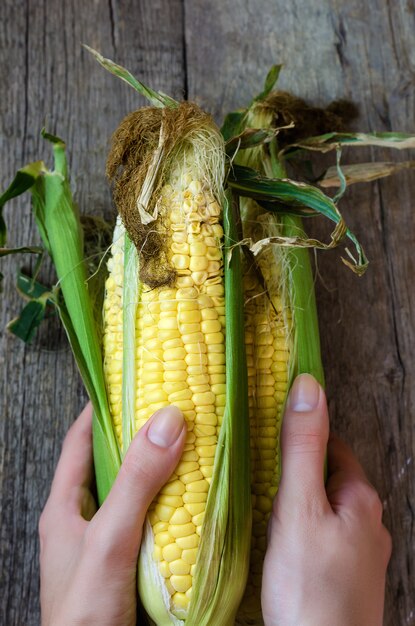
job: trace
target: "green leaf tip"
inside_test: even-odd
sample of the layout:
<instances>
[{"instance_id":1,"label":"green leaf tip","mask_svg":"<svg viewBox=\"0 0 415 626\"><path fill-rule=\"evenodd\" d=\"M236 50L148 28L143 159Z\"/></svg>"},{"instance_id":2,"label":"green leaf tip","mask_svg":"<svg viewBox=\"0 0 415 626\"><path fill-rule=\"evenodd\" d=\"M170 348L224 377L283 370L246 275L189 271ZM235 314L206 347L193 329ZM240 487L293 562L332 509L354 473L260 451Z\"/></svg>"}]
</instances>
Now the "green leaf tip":
<instances>
[{"instance_id":1,"label":"green leaf tip","mask_svg":"<svg viewBox=\"0 0 415 626\"><path fill-rule=\"evenodd\" d=\"M259 95L254 98L253 102L262 101L260 100L265 100L274 88L277 82L282 68L282 64L274 64L270 69L266 77L263 91Z\"/></svg>"},{"instance_id":2,"label":"green leaf tip","mask_svg":"<svg viewBox=\"0 0 415 626\"><path fill-rule=\"evenodd\" d=\"M43 127L41 131L41 136L53 144L55 144L59 145L64 148L66 147L66 142L62 139L61 138L46 131L45 127Z\"/></svg>"},{"instance_id":3,"label":"green leaf tip","mask_svg":"<svg viewBox=\"0 0 415 626\"><path fill-rule=\"evenodd\" d=\"M245 131L252 131L246 127L245 120L246 116L251 109L259 102L266 99L272 91L278 79L282 66L277 64L271 67L266 77L263 91L253 99L247 108L243 108L231 112L226 115L221 128L221 132L225 142L234 141L238 135L242 134ZM271 133L272 129L268 128L269 129L258 129L263 131L267 130ZM253 145L240 146L244 148L253 147Z\"/></svg>"},{"instance_id":4,"label":"green leaf tip","mask_svg":"<svg viewBox=\"0 0 415 626\"><path fill-rule=\"evenodd\" d=\"M110 59L106 58L97 51L85 44L82 46L89 52L90 52L97 62L101 64L105 69L131 86L140 94L146 98L153 106L160 107L166 107L175 108L180 104L177 101L161 92L158 92L145 85L131 74L127 69L122 66L115 63Z\"/></svg>"},{"instance_id":5,"label":"green leaf tip","mask_svg":"<svg viewBox=\"0 0 415 626\"><path fill-rule=\"evenodd\" d=\"M24 307L19 316L7 324L8 330L25 342L28 343L32 340L38 328L45 316L47 297L42 295L39 299L33 299Z\"/></svg>"},{"instance_id":6,"label":"green leaf tip","mask_svg":"<svg viewBox=\"0 0 415 626\"><path fill-rule=\"evenodd\" d=\"M3 217L3 207L11 199L19 196L31 188L41 174L47 170L43 162L44 161L36 161L18 170L13 180L0 197L0 247L4 247L6 245L7 235L7 230L5 221Z\"/></svg>"}]
</instances>

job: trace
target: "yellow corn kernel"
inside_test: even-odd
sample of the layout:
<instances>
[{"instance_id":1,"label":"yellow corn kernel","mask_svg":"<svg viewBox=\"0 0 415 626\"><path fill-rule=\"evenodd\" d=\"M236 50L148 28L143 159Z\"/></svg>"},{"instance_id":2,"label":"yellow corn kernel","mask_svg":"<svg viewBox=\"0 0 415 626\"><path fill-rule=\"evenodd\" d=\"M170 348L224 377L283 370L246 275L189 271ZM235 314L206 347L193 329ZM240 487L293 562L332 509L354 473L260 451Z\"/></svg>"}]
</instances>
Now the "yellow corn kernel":
<instances>
[{"instance_id":1,"label":"yellow corn kernel","mask_svg":"<svg viewBox=\"0 0 415 626\"><path fill-rule=\"evenodd\" d=\"M174 496L179 496L183 494L185 490L185 488L183 484L180 480L175 480L172 482L167 483L161 490L160 493L165 495Z\"/></svg>"},{"instance_id":2,"label":"yellow corn kernel","mask_svg":"<svg viewBox=\"0 0 415 626\"><path fill-rule=\"evenodd\" d=\"M183 502L181 497L180 500L180 504L174 513L170 520L170 524L176 525L177 524L185 524L191 521L191 516L187 510L182 505L181 507L182 502Z\"/></svg>"},{"instance_id":3,"label":"yellow corn kernel","mask_svg":"<svg viewBox=\"0 0 415 626\"><path fill-rule=\"evenodd\" d=\"M169 521L175 511L173 507L165 505L159 504L157 504L155 508L155 512L158 517L161 521Z\"/></svg>"},{"instance_id":4,"label":"yellow corn kernel","mask_svg":"<svg viewBox=\"0 0 415 626\"><path fill-rule=\"evenodd\" d=\"M189 602L189 598L188 600L187 594L191 588L191 586L185 593L175 592L172 596L173 606L180 610L184 610L188 608Z\"/></svg>"},{"instance_id":5,"label":"yellow corn kernel","mask_svg":"<svg viewBox=\"0 0 415 626\"><path fill-rule=\"evenodd\" d=\"M182 559L179 559L169 562L169 566L170 570L173 575L186 575L190 574L190 570L191 564L190 564L186 562Z\"/></svg>"},{"instance_id":6,"label":"yellow corn kernel","mask_svg":"<svg viewBox=\"0 0 415 626\"><path fill-rule=\"evenodd\" d=\"M189 575L174 575L170 577L170 581L174 589L179 592L184 593L191 587L192 583L192 577Z\"/></svg>"},{"instance_id":7,"label":"yellow corn kernel","mask_svg":"<svg viewBox=\"0 0 415 626\"><path fill-rule=\"evenodd\" d=\"M174 542L175 543L170 543L166 545L162 548L162 553L163 559L169 563L180 558L182 554L182 549Z\"/></svg>"},{"instance_id":8,"label":"yellow corn kernel","mask_svg":"<svg viewBox=\"0 0 415 626\"><path fill-rule=\"evenodd\" d=\"M187 485L200 480L203 479L203 475L201 471L198 469L196 470L182 475L180 478L183 483L186 487L187 490Z\"/></svg>"},{"instance_id":9,"label":"yellow corn kernel","mask_svg":"<svg viewBox=\"0 0 415 626\"><path fill-rule=\"evenodd\" d=\"M191 522L187 522L189 523L183 524L169 525L169 532L174 538L185 537L189 535L194 534L195 530L195 525Z\"/></svg>"},{"instance_id":10,"label":"yellow corn kernel","mask_svg":"<svg viewBox=\"0 0 415 626\"><path fill-rule=\"evenodd\" d=\"M158 503L161 505L166 505L175 509L173 516L177 514L177 508L175 507L180 507L182 504L182 499L180 495L168 495L160 494L158 497ZM170 518L170 522L171 520L173 518Z\"/></svg>"},{"instance_id":11,"label":"yellow corn kernel","mask_svg":"<svg viewBox=\"0 0 415 626\"><path fill-rule=\"evenodd\" d=\"M173 541L173 537L171 536L169 532L165 531L166 532L159 532L159 533L155 535L155 543L162 548L167 545L171 543Z\"/></svg>"}]
</instances>

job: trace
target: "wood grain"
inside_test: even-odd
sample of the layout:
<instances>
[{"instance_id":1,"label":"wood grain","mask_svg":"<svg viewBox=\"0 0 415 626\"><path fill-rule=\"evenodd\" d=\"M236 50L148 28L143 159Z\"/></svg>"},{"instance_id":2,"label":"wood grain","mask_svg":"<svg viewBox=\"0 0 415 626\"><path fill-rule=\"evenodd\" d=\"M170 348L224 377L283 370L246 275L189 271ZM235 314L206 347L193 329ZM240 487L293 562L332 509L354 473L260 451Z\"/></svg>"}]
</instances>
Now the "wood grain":
<instances>
[{"instance_id":1,"label":"wood grain","mask_svg":"<svg viewBox=\"0 0 415 626\"><path fill-rule=\"evenodd\" d=\"M287 4L279 0L201 0L103 1L3 0L0 27L0 74L3 94L0 103L0 184L3 189L19 166L41 157L50 160L50 151L39 135L43 125L67 140L76 198L83 211L107 215L113 210L103 171L108 138L123 115L143 101L96 66L80 45L83 41L130 68L141 80L174 96L186 95L202 104L220 122L224 112L246 103L260 88L268 68L275 62L285 63L279 86L320 105L339 97L351 98L360 108L359 129L371 131L396 129L414 133L415 33L415 8L411 0L373 0L369 3L295 0ZM342 205L351 227L360 235L371 263L368 273L360 280L342 265L338 251L319 254L317 285L322 343L333 428L353 446L385 502L385 522L393 535L394 553L389 570L384 624L388 626L415 625L414 526L415 504L414 458L414 420L415 388L410 378L415 363L414 218L415 181L410 172L403 172L388 180L350 189ZM21 302L12 285L17 271L28 259L3 259L6 298L0 304L0 564L0 622L12 626L39 624L37 520L46 498L64 434L86 399L65 336L52 318L28 347L3 330L6 322L19 312ZM6 211L11 245L37 240L27 199L12 202ZM412 157L384 150L364 149L354 153L345 151L345 161ZM48 266L42 271L45 281L53 277ZM317 225L316 230L321 236L328 230Z\"/></svg>"}]
</instances>

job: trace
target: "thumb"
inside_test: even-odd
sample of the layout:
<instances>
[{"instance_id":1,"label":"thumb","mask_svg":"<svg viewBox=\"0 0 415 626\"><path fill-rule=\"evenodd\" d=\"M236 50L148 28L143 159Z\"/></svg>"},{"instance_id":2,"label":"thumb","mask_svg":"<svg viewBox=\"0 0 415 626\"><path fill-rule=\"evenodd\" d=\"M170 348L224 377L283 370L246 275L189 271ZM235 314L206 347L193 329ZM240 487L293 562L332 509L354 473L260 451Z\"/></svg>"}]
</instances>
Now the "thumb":
<instances>
[{"instance_id":1,"label":"thumb","mask_svg":"<svg viewBox=\"0 0 415 626\"><path fill-rule=\"evenodd\" d=\"M160 489L168 480L179 461L187 431L186 423L180 410L172 405L159 410L150 419L138 432L132 441L110 493L90 524L89 532L98 535L100 546L106 546L105 550L118 555L118 564L121 555L136 560L141 542L142 528L148 507Z\"/></svg>"},{"instance_id":2,"label":"thumb","mask_svg":"<svg viewBox=\"0 0 415 626\"><path fill-rule=\"evenodd\" d=\"M329 432L329 424L326 400L323 389L310 374L302 374L295 379L287 401L282 430L282 474L278 497L279 504L284 503L283 508L291 512L313 507L317 504L319 509L328 505L324 482L324 463Z\"/></svg>"}]
</instances>

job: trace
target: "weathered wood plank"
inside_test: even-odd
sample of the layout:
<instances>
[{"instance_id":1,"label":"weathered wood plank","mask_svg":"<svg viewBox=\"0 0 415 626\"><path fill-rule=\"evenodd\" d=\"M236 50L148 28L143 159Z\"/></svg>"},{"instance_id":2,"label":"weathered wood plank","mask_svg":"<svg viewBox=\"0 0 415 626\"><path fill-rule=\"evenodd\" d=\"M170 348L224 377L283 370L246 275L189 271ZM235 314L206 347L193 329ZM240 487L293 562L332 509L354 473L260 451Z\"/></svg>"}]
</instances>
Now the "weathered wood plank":
<instances>
[{"instance_id":1,"label":"weathered wood plank","mask_svg":"<svg viewBox=\"0 0 415 626\"><path fill-rule=\"evenodd\" d=\"M360 235L371 263L367 275L358 280L341 263L337 252L318 254L317 290L322 342L333 429L350 442L382 496L385 506L385 521L393 536L394 552L389 571L385 616L385 625L415 624L414 527L415 496L414 481L414 420L415 396L409 373L414 368L415 327L414 323L415 297L411 286L415 270L412 248L415 237L412 202L415 191L414 175L406 173L373 185L350 188L342 206L352 229ZM261 87L267 69L274 63L284 63L279 86L319 105L341 97L351 99L360 107L360 117L356 126L367 131L397 129L414 132L414 76L415 60L413 42L415 27L413 6L404 1L373 0L370 4L354 1L346 3L331 0L315 3L296 0L292 3L241 0L230 3L198 1L186 2L186 32L189 98L194 98L221 120L224 112L246 103ZM345 161L396 158L405 157L385 150L367 150L354 153L345 151Z\"/></svg>"},{"instance_id":2,"label":"weathered wood plank","mask_svg":"<svg viewBox=\"0 0 415 626\"><path fill-rule=\"evenodd\" d=\"M414 94L415 56L413 40L415 13L408 0L373 0L369 5L353 0L347 4L332 0L316 3L295 0L288 5L280 0L187 1L183 11L182 0L155 0L151 3L117 0L106 2L3 0L0 27L0 73L3 88L0 109L1 189L12 177L17 166L50 153L38 134L43 125L67 139L77 200L83 210L108 215L111 205L103 171L108 138L122 116L143 101L98 68L79 45L84 41L128 67L150 84L176 97L187 92L220 120L224 112L246 102L259 90L268 67L277 61L285 64L280 86L319 104L347 96L360 106L360 129L414 131ZM371 265L367 276L359 280L343 267L336 252L318 255L320 278L317 282L323 347L333 427L353 445L385 501L385 521L393 534L395 549L389 575L385 625L414 624L414 489L413 472L414 428L411 421L415 400L409 374L414 365L415 339L412 247L415 233L410 202L415 190L412 174L402 173L395 178L368 186L352 188L343 204L351 226L362 236ZM85 396L65 338L53 319L28 348L1 330L22 304L12 288L19 262L5 259L7 305L0 306L0 482L1 621L11 625L38 624L37 520L46 497L64 433L84 402ZM15 201L6 212L14 244L35 240L33 223L27 202ZM372 158L372 150L357 153L361 161ZM390 154L376 152L380 158L390 158ZM45 279L52 277L49 269L44 270Z\"/></svg>"},{"instance_id":3,"label":"weathered wood plank","mask_svg":"<svg viewBox=\"0 0 415 626\"><path fill-rule=\"evenodd\" d=\"M44 156L50 163L50 149L39 136L43 124L51 132L59 134L67 141L76 199L84 212L110 215L111 203L104 173L107 141L123 115L144 103L133 91L102 70L80 46L85 42L129 67L145 81L179 98L184 91L182 8L180 0L159 0L138 5L131 0L100 2L82 2L78 0L57 3L50 0L13 2L6 0L2 4L0 34L2 98L0 102L1 189L10 181L17 167ZM35 625L39 623L37 521L46 498L64 434L84 403L86 397L65 338L56 322L44 327L34 342L27 347L4 331L5 323L19 311L22 303L12 287L16 271L27 260L7 258L4 263L6 304L2 303L0 313L0 464L1 472L0 527L0 622L12 626ZM28 200L14 201L6 211L11 234L9 244L36 240ZM53 276L47 269L43 275L46 280Z\"/></svg>"}]
</instances>

